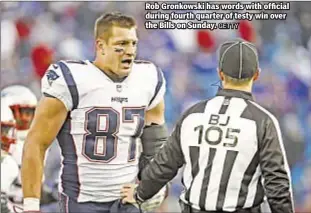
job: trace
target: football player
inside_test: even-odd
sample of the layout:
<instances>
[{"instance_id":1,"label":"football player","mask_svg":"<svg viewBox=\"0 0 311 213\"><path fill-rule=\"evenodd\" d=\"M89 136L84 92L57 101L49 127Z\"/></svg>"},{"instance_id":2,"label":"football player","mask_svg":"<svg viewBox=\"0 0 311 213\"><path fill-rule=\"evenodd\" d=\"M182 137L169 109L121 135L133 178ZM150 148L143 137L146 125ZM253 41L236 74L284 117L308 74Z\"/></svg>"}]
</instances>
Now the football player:
<instances>
[{"instance_id":1,"label":"football player","mask_svg":"<svg viewBox=\"0 0 311 213\"><path fill-rule=\"evenodd\" d=\"M33 92L28 88L24 86L20 85L12 85L14 86L9 86L5 88L1 91L1 101L5 102L8 105L12 112L16 123L15 128L16 126L16 142L11 148L11 154L14 159L17 163L20 168L22 161L22 153L25 139L31 124L34 114L35 108L37 103L37 99ZM21 178L19 173L17 180L15 180L8 193L9 198L13 203L18 205L22 205L23 201L23 196L21 184Z\"/></svg>"},{"instance_id":2,"label":"football player","mask_svg":"<svg viewBox=\"0 0 311 213\"><path fill-rule=\"evenodd\" d=\"M15 146L12 154L15 159L19 165L21 165L22 153L23 146L34 115L35 108L37 103L37 99L33 92L28 88L24 86L20 85L12 85L14 86L9 86L5 88L1 91L1 100L7 103L11 110L13 114L14 118L16 122L16 136L17 142Z\"/></svg>"},{"instance_id":3,"label":"football player","mask_svg":"<svg viewBox=\"0 0 311 213\"><path fill-rule=\"evenodd\" d=\"M16 134L15 127L15 122L11 111L5 102L6 101L1 101L1 212L6 213L10 212L8 204L8 194L13 183L16 178L18 177L19 171L18 165L12 156L9 154L12 149L12 145L16 143L15 132Z\"/></svg>"},{"instance_id":4,"label":"football player","mask_svg":"<svg viewBox=\"0 0 311 213\"><path fill-rule=\"evenodd\" d=\"M33 119L35 110L37 103L37 99L34 93L28 88L24 86L20 85L14 85L4 88L1 92L1 101L4 102L8 105L12 112L16 121L16 142L11 148L11 152L12 156L17 163L20 169L22 161L22 152L24 144L25 139ZM44 183L42 187L42 204L43 212L55 212L55 206L58 207L58 205L53 205L57 200L54 190L57 183L57 179L60 167L60 156L59 147L57 143L53 143L53 144L47 153L47 156L45 160L46 165ZM9 197L13 204L18 206L22 205L23 197L20 173L19 173L18 177L13 183L10 188L8 192Z\"/></svg>"},{"instance_id":5,"label":"football player","mask_svg":"<svg viewBox=\"0 0 311 213\"><path fill-rule=\"evenodd\" d=\"M99 17L95 24L96 56L94 61L85 60L81 61L61 61L51 64L42 80L42 89L43 97L38 104L33 122L25 143L22 168L22 173L24 200L24 211L34 212L39 210L40 190L45 152L56 136L61 148L62 156L62 162L60 191L61 212L139 212L139 209L131 204L121 204L120 199L120 192L122 185L129 182L135 183L140 170L149 162L167 139L168 133L166 127L164 113L164 98L166 83L162 71L154 63L142 61L135 61L138 40L136 30L136 24L134 18L118 13L111 13ZM138 152L140 143L142 147L142 153ZM159 191L164 194L165 190Z\"/></svg>"}]
</instances>

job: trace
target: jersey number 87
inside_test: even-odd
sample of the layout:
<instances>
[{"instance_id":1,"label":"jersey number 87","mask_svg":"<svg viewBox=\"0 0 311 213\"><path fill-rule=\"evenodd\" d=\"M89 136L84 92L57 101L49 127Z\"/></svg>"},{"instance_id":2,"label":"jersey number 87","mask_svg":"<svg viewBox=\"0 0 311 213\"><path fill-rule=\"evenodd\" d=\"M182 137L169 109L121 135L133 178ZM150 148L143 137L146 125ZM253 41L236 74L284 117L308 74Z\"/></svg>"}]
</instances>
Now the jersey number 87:
<instances>
[{"instance_id":1,"label":"jersey number 87","mask_svg":"<svg viewBox=\"0 0 311 213\"><path fill-rule=\"evenodd\" d=\"M145 107L124 107L122 111L122 122L120 118L120 113L114 109L110 107L104 108L100 107L96 107L86 112L86 116L85 129L87 133L84 136L83 143L83 147L82 154L90 161L96 162L107 163L114 159L117 155L117 151L118 139L117 133L119 132L120 122L125 123L134 123L134 116L137 116L137 122L135 131L130 139L129 150L128 162L135 160L136 154L136 139L141 135L144 124ZM99 153L97 150L99 140L103 140L103 151ZM106 123L105 128L101 129L100 124L101 117L105 117Z\"/></svg>"}]
</instances>

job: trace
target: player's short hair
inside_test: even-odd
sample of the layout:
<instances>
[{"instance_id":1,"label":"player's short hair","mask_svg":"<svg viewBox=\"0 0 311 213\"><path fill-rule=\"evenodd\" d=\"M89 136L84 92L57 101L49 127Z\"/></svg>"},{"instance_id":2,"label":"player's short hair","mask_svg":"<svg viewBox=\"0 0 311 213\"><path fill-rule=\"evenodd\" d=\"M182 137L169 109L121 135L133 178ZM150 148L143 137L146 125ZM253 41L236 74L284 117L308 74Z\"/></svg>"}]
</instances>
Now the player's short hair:
<instances>
[{"instance_id":1,"label":"player's short hair","mask_svg":"<svg viewBox=\"0 0 311 213\"><path fill-rule=\"evenodd\" d=\"M95 39L99 38L99 37L104 39L107 41L110 36L111 32L110 31L113 26L115 26L125 28L131 28L136 26L136 22L134 18L130 16L128 16L118 12L111 12L113 13L108 13L101 16L96 20L94 30Z\"/></svg>"},{"instance_id":2,"label":"player's short hair","mask_svg":"<svg viewBox=\"0 0 311 213\"><path fill-rule=\"evenodd\" d=\"M224 81L231 84L231 85L238 86L248 85L252 79L254 77L244 78L240 78L242 79L236 78L234 78L227 75L223 73L224 75Z\"/></svg>"}]
</instances>

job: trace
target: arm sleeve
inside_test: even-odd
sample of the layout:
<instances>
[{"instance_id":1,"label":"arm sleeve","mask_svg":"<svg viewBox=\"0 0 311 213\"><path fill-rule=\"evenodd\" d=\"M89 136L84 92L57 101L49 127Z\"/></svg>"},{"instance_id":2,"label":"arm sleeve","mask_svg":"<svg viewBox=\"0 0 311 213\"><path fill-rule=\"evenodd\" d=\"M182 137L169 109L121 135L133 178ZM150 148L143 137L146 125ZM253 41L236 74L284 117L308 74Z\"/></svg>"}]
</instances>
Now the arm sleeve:
<instances>
[{"instance_id":1,"label":"arm sleeve","mask_svg":"<svg viewBox=\"0 0 311 213\"><path fill-rule=\"evenodd\" d=\"M142 172L142 178L140 183L137 189L137 193L140 198L144 200L150 199L152 197L166 184L175 177L177 173L179 168L183 166L184 162L184 158L181 147L180 142L180 127L178 123L175 129L169 138L167 142L156 155L154 158Z\"/></svg>"},{"instance_id":2,"label":"arm sleeve","mask_svg":"<svg viewBox=\"0 0 311 213\"><path fill-rule=\"evenodd\" d=\"M161 69L158 67L154 65L153 66L156 71L156 81L157 83L155 85L153 94L149 102L149 104L147 110L150 110L159 104L160 102L164 97L166 90L166 81L164 77L164 75Z\"/></svg>"},{"instance_id":3,"label":"arm sleeve","mask_svg":"<svg viewBox=\"0 0 311 213\"><path fill-rule=\"evenodd\" d=\"M63 103L69 112L73 107L73 104L71 95L66 81L64 77L63 72L58 64L53 64L51 65L50 65L46 72L41 81L41 90L44 95L50 97L54 97L58 99L63 102Z\"/></svg>"},{"instance_id":4,"label":"arm sleeve","mask_svg":"<svg viewBox=\"0 0 311 213\"><path fill-rule=\"evenodd\" d=\"M293 198L291 186L291 176L288 164L287 162L285 150L283 144L281 132L278 121L274 117L267 120L265 132L259 148L260 152L260 164L264 181L264 185L265 191L272 213L293 213L294 209Z\"/></svg>"}]
</instances>

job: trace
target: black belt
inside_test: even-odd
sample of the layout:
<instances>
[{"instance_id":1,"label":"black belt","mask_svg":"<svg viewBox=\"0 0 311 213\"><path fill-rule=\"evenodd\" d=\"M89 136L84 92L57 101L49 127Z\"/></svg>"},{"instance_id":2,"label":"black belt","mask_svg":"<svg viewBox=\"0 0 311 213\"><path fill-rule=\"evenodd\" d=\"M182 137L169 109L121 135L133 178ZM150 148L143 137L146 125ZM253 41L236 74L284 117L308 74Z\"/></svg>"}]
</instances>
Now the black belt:
<instances>
[{"instance_id":1,"label":"black belt","mask_svg":"<svg viewBox=\"0 0 311 213\"><path fill-rule=\"evenodd\" d=\"M195 209L190 206L191 205L186 204L182 201L179 202L181 207L182 213L261 213L261 209L260 206L253 207L245 209L240 209L233 212L221 211L204 211Z\"/></svg>"}]
</instances>

